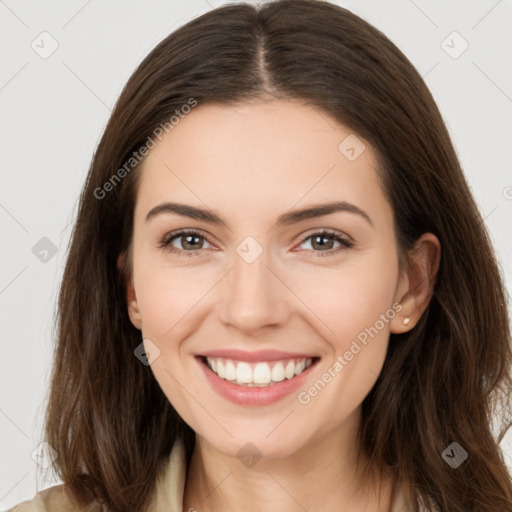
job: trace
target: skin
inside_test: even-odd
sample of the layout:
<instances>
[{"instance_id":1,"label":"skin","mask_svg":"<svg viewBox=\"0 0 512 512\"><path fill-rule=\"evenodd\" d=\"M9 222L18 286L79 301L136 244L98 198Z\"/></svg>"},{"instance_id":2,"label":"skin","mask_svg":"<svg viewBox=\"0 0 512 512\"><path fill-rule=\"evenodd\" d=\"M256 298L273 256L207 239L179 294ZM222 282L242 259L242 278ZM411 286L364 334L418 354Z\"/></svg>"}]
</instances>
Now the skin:
<instances>
[{"instance_id":1,"label":"skin","mask_svg":"<svg viewBox=\"0 0 512 512\"><path fill-rule=\"evenodd\" d=\"M196 433L196 447L188 469L183 510L211 511L260 510L286 512L308 510L342 511L390 511L390 483L382 474L380 495L360 479L354 453L363 400L373 386L384 362L390 332L398 333L413 329L428 304L440 258L440 243L433 234L424 234L409 257L411 269L400 273L392 210L380 186L375 155L368 141L359 157L351 162L337 147L352 131L316 109L297 101L257 101L233 105L198 105L149 154L143 167L136 201L127 302L131 322L161 350L150 367L169 401ZM299 392L306 390L348 349L355 338L395 304L403 306L351 361L307 404L300 403L295 392L274 404L261 407L235 405L217 394L208 383L193 357L209 349L238 348L249 351L269 349L316 354L320 360ZM357 206L369 216L373 225L356 213L338 212L284 226L275 225L278 215L308 206L342 200ZM161 213L146 221L149 210L169 200L212 210L225 221L224 227L170 213ZM189 245L184 237L174 239L170 244L182 254L173 254L160 245L167 234L180 229L197 229L203 237ZM235 250L248 235L256 239L264 252L249 264ZM350 249L328 237L323 248L309 237L324 228L354 240ZM252 468L244 465L236 453L250 441L263 456Z\"/></svg>"}]
</instances>

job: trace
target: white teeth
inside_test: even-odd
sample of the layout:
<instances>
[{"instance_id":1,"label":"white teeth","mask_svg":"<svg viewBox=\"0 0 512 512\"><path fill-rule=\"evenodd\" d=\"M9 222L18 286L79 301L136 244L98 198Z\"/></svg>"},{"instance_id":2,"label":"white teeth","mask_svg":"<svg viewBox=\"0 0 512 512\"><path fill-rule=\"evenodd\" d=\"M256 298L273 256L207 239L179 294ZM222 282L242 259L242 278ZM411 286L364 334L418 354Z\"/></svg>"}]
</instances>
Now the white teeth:
<instances>
[{"instance_id":1,"label":"white teeth","mask_svg":"<svg viewBox=\"0 0 512 512\"><path fill-rule=\"evenodd\" d=\"M273 366L271 373L271 379L276 382L284 381L285 377L285 372L283 364L279 362Z\"/></svg>"},{"instance_id":2,"label":"white teeth","mask_svg":"<svg viewBox=\"0 0 512 512\"><path fill-rule=\"evenodd\" d=\"M224 366L225 372L225 377L223 377L227 380L236 380L237 376L236 377L237 374L235 366L232 361L227 361L225 367Z\"/></svg>"},{"instance_id":3,"label":"white teeth","mask_svg":"<svg viewBox=\"0 0 512 512\"><path fill-rule=\"evenodd\" d=\"M216 373L217 373L219 377L224 378L226 377L225 372L224 365L222 361L221 360L217 360L217 364Z\"/></svg>"},{"instance_id":4,"label":"white teeth","mask_svg":"<svg viewBox=\"0 0 512 512\"><path fill-rule=\"evenodd\" d=\"M239 362L236 369L236 381L240 384L247 384L253 382L253 373L252 369L250 365L244 362Z\"/></svg>"},{"instance_id":5,"label":"white teeth","mask_svg":"<svg viewBox=\"0 0 512 512\"><path fill-rule=\"evenodd\" d=\"M261 362L253 363L253 366L246 362L218 358L206 357L208 365L218 376L235 384L253 387L265 387L299 375L312 364L312 358L306 358L299 360L294 360L280 361L273 363Z\"/></svg>"},{"instance_id":6,"label":"white teeth","mask_svg":"<svg viewBox=\"0 0 512 512\"><path fill-rule=\"evenodd\" d=\"M285 371L285 375L287 379L290 379L294 377L295 375L295 365L293 361L290 361L286 366Z\"/></svg>"},{"instance_id":7,"label":"white teeth","mask_svg":"<svg viewBox=\"0 0 512 512\"><path fill-rule=\"evenodd\" d=\"M270 383L272 379L271 376L271 372L270 368L268 364L263 362L261 363L257 363L254 370L253 382L257 384L266 384Z\"/></svg>"}]
</instances>

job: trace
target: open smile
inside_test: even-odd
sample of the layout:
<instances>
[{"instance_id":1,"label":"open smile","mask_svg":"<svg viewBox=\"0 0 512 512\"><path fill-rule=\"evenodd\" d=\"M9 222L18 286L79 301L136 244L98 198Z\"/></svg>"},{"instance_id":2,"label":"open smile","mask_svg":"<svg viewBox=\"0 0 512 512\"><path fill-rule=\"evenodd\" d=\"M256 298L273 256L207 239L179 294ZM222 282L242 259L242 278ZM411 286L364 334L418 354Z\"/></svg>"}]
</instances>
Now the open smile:
<instances>
[{"instance_id":1,"label":"open smile","mask_svg":"<svg viewBox=\"0 0 512 512\"><path fill-rule=\"evenodd\" d=\"M273 352L261 353L252 353L229 351L219 353L195 356L207 380L215 391L223 397L240 405L267 405L280 400L299 388L321 358L316 356L304 355L296 355Z\"/></svg>"}]
</instances>

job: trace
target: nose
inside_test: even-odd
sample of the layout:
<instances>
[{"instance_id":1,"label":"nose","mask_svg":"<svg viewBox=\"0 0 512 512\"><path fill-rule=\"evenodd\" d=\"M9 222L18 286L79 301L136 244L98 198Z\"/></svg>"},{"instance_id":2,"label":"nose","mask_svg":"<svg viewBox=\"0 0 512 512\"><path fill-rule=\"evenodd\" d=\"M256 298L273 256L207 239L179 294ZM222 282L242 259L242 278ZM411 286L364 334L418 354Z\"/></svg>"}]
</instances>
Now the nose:
<instances>
[{"instance_id":1,"label":"nose","mask_svg":"<svg viewBox=\"0 0 512 512\"><path fill-rule=\"evenodd\" d=\"M267 257L268 251L264 251L255 261L250 263L246 261L236 253L234 254L233 267L224 279L224 287L221 292L223 296L220 300L219 311L219 318L226 326L230 326L247 335L255 336L258 331L284 324L289 316L290 311L288 302L290 293L282 281L270 267L271 263Z\"/></svg>"}]
</instances>

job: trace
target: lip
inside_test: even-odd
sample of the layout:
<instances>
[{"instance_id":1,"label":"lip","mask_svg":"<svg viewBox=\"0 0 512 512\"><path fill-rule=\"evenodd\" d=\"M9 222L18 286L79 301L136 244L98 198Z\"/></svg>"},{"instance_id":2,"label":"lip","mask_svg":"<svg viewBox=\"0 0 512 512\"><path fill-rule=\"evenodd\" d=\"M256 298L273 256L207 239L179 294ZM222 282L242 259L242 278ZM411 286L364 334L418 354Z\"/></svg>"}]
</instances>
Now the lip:
<instances>
[{"instance_id":1,"label":"lip","mask_svg":"<svg viewBox=\"0 0 512 512\"><path fill-rule=\"evenodd\" d=\"M300 388L320 359L315 357L312 364L299 375L274 384L268 387L250 387L233 384L219 377L206 365L204 356L196 356L195 359L205 376L208 382L217 394L235 404L247 406L263 406L273 404L282 400ZM232 357L222 356L233 359L237 359L233 356L233 351L216 351L215 354L224 353L230 353ZM261 361L268 361L276 359L255 359ZM250 354L257 354L260 358L263 351ZM287 352L285 359L291 355ZM222 357L217 355L207 357ZM276 354L279 352L269 351ZM296 357L295 353L292 357Z\"/></svg>"},{"instance_id":2,"label":"lip","mask_svg":"<svg viewBox=\"0 0 512 512\"><path fill-rule=\"evenodd\" d=\"M291 359L314 358L319 358L315 354L299 353L295 353L272 350L250 351L252 352L234 349L220 349L201 353L200 356L229 359L248 362L268 362Z\"/></svg>"}]
</instances>

